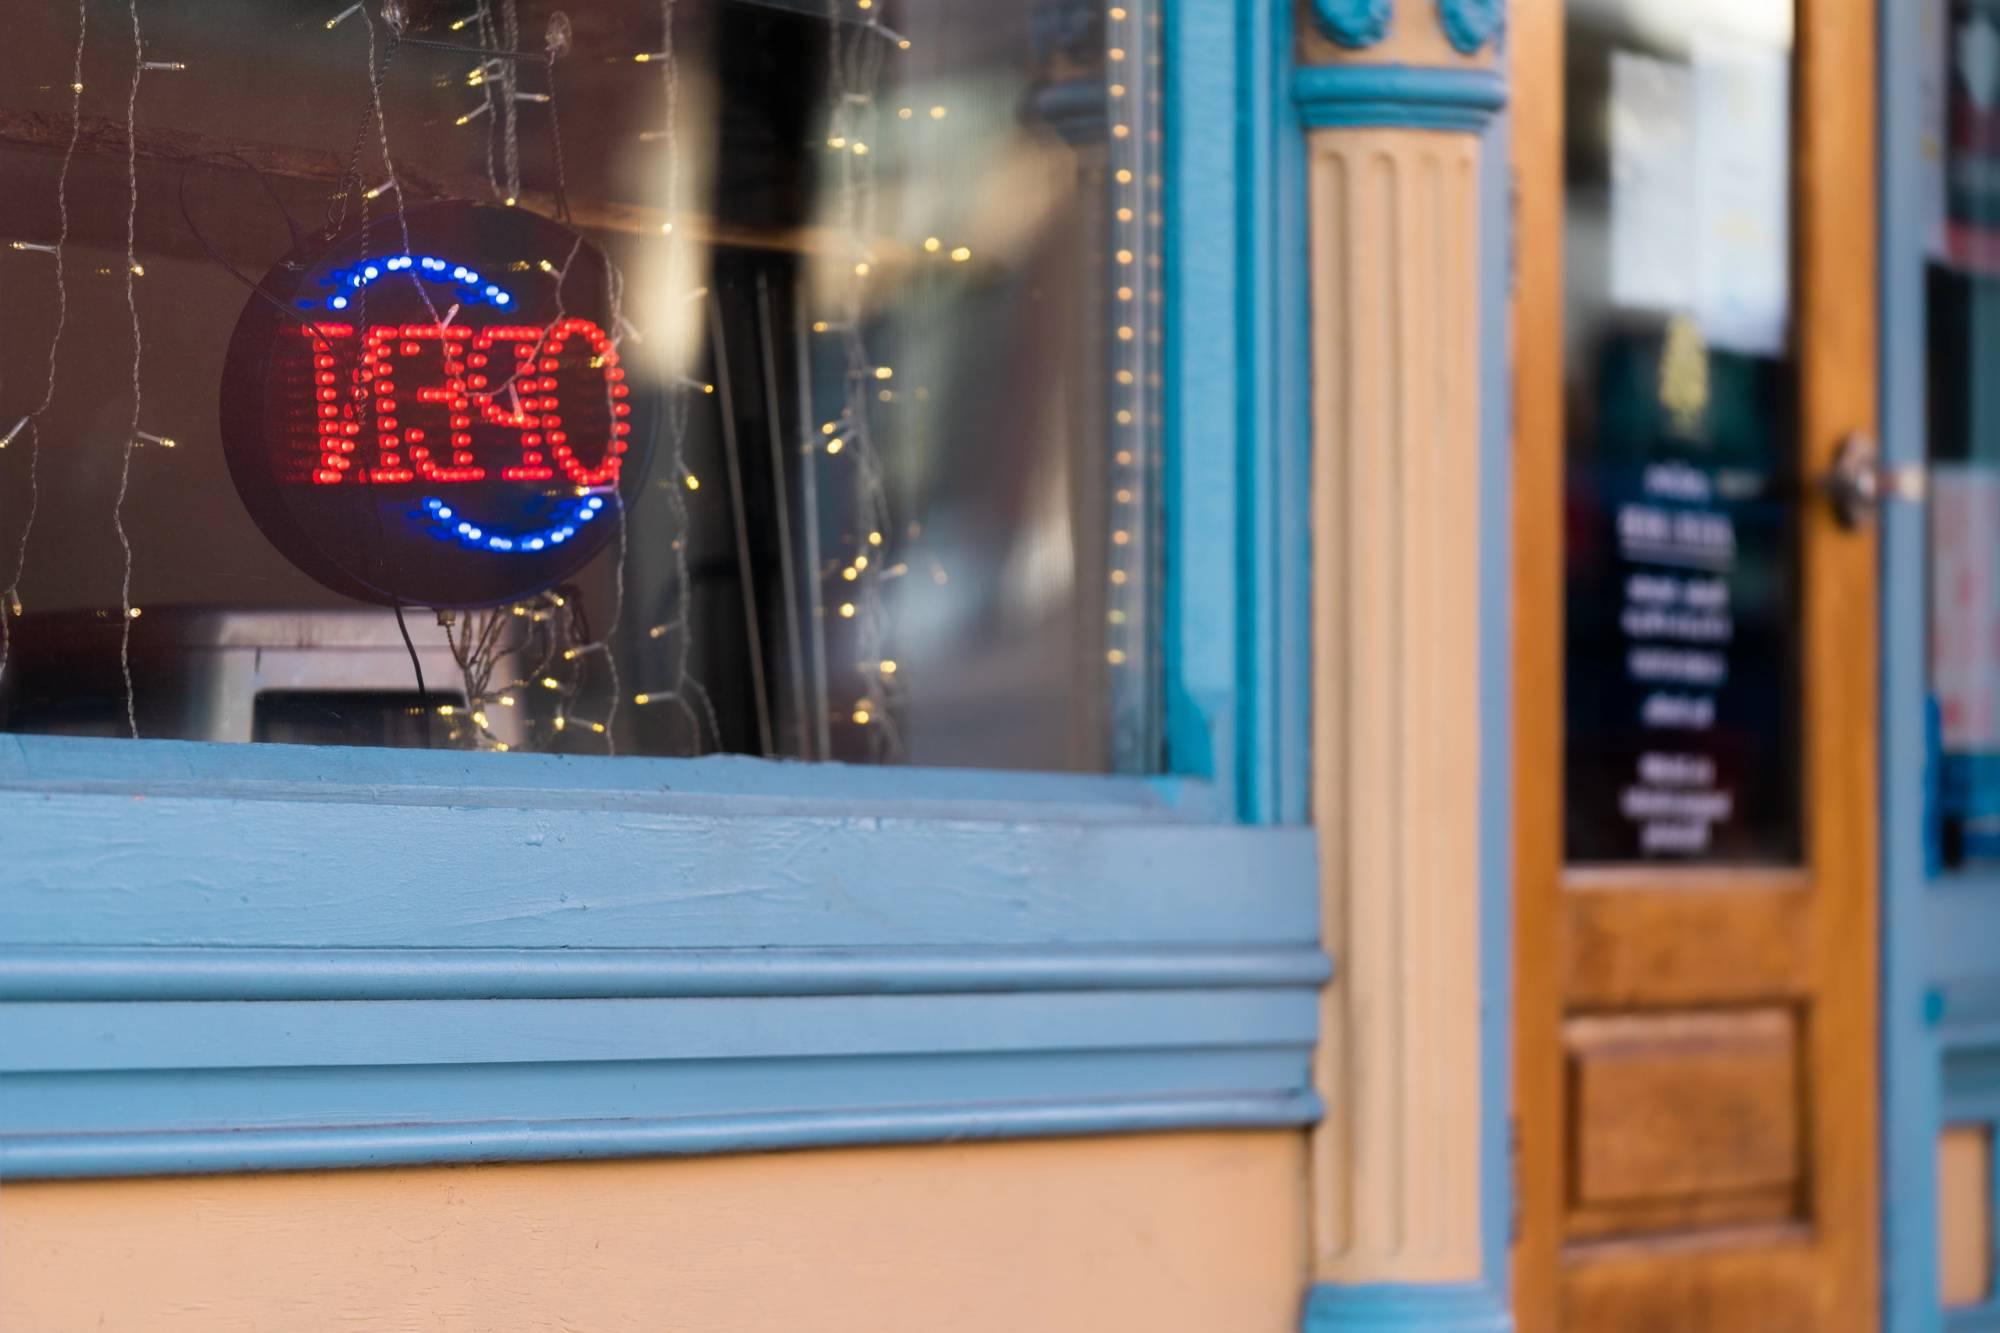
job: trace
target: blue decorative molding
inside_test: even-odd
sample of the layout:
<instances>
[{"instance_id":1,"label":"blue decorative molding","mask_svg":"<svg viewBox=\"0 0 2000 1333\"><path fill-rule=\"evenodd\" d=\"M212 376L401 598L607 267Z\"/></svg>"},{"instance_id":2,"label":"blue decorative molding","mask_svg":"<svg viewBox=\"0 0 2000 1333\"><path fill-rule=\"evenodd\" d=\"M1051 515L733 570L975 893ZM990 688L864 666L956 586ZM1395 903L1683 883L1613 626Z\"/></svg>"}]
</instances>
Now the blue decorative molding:
<instances>
[{"instance_id":1,"label":"blue decorative molding","mask_svg":"<svg viewBox=\"0 0 2000 1333\"><path fill-rule=\"evenodd\" d=\"M1496 40L1504 24L1505 0L1438 0L1439 18L1448 40L1458 52L1468 55L1476 53L1489 42Z\"/></svg>"},{"instance_id":2,"label":"blue decorative molding","mask_svg":"<svg viewBox=\"0 0 2000 1333\"><path fill-rule=\"evenodd\" d=\"M1239 604L1245 644L1275 643L1277 651L1251 657L1265 674L1255 689L1241 691L1239 780L1244 817L1260 822L1305 823L1310 817L1311 760L1311 476L1309 283L1304 176L1304 139L1290 92L1289 75L1296 36L1289 7L1239 0L1237 30L1239 85L1246 91L1235 129L1242 169L1235 191L1240 239L1237 359L1238 413L1234 427L1244 475L1247 539Z\"/></svg>"},{"instance_id":3,"label":"blue decorative molding","mask_svg":"<svg viewBox=\"0 0 2000 1333\"><path fill-rule=\"evenodd\" d=\"M942 1108L909 1106L850 1112L801 1112L709 1117L463 1122L434 1125L389 1124L346 1128L315 1127L168 1133L32 1136L0 1139L0 1177L42 1179L590 1159L767 1151L796 1148L1155 1132L1196 1127L1255 1128L1296 1126L1316 1119L1320 1111L1311 1093L1269 1096L1180 1097L1041 1104L1004 1101Z\"/></svg>"},{"instance_id":4,"label":"blue decorative molding","mask_svg":"<svg viewBox=\"0 0 2000 1333\"><path fill-rule=\"evenodd\" d=\"M1298 68L1293 74L1292 89L1302 122L1310 128L1380 126L1474 133L1481 131L1505 102L1505 81L1500 71L1487 69L1450 69L1401 65L1323 65Z\"/></svg>"},{"instance_id":5,"label":"blue decorative molding","mask_svg":"<svg viewBox=\"0 0 2000 1333\"><path fill-rule=\"evenodd\" d=\"M1227 822L1235 817L1205 782L1172 776L1145 777L806 763L718 754L695 759L521 754L498 755L446 750L117 741L0 734L0 790L134 796L165 795L390 805L621 810L637 813L829 814L876 811L888 804L907 817L1076 822Z\"/></svg>"},{"instance_id":6,"label":"blue decorative molding","mask_svg":"<svg viewBox=\"0 0 2000 1333\"><path fill-rule=\"evenodd\" d=\"M1245 164L1235 129L1242 110L1237 70L1238 16L1234 5L1175 2L1165 25L1163 177L1165 290L1162 414L1166 578L1162 597L1165 744L1169 769L1212 782L1233 816L1254 817L1254 809L1238 789L1241 747L1253 743L1242 725L1246 632L1240 571L1250 540L1251 509L1243 503L1242 449L1232 448L1239 398L1238 358L1245 330L1238 307L1244 241L1231 203L1239 194ZM1205 562L1192 557L1193 547L1217 534L1229 534L1228 557Z\"/></svg>"},{"instance_id":7,"label":"blue decorative molding","mask_svg":"<svg viewBox=\"0 0 2000 1333\"><path fill-rule=\"evenodd\" d=\"M1513 1333L1513 1318L1504 1293L1479 1283L1441 1284L1375 1284L1360 1286L1322 1284L1313 1287L1307 1298L1303 1321L1304 1333Z\"/></svg>"},{"instance_id":8,"label":"blue decorative molding","mask_svg":"<svg viewBox=\"0 0 2000 1333\"><path fill-rule=\"evenodd\" d=\"M0 791L0 827L10 830L0 871L0 940L17 947L153 947L363 949L1049 949L1313 944L1318 926L1311 830L1095 819L914 817L902 802L794 804L776 812L693 813L641 803L635 791L582 806L404 802L389 793L372 803L306 799L288 782L267 797Z\"/></svg>"},{"instance_id":9,"label":"blue decorative molding","mask_svg":"<svg viewBox=\"0 0 2000 1333\"><path fill-rule=\"evenodd\" d=\"M1321 986L1332 974L1327 958L1308 943L1284 946L1004 947L942 949L782 948L689 949L399 948L0 947L0 1001L289 1000L558 999L757 996L962 994L1201 988L1291 988Z\"/></svg>"},{"instance_id":10,"label":"blue decorative molding","mask_svg":"<svg viewBox=\"0 0 2000 1333\"><path fill-rule=\"evenodd\" d=\"M597 1156L1035 1134L1307 1123L1316 1113L1308 1069L1326 960L1318 951L1315 854L1311 831L1176 820L1148 802L1040 802L1030 781L1008 802L662 791L660 765L472 764L480 781L427 789L421 777L462 757L157 743L19 741L0 746L0 828L10 828L0 889L0 1176L35 1176ZM727 768L741 787L762 771L779 784L803 780L795 767ZM242 759L220 793L209 771ZM397 784L369 786L377 765Z\"/></svg>"},{"instance_id":11,"label":"blue decorative molding","mask_svg":"<svg viewBox=\"0 0 2000 1333\"><path fill-rule=\"evenodd\" d=\"M0 1175L8 1178L681 1153L837 1144L1220 1127L1301 1127L1319 1114L1306 1080L1316 1018L1313 987L1216 989L643 999L32 1003L0 1005Z\"/></svg>"},{"instance_id":12,"label":"blue decorative molding","mask_svg":"<svg viewBox=\"0 0 2000 1333\"><path fill-rule=\"evenodd\" d=\"M1318 27L1329 39L1342 46L1353 49L1364 49L1381 41L1387 35L1393 15L1393 0L1313 0L1313 14Z\"/></svg>"}]
</instances>

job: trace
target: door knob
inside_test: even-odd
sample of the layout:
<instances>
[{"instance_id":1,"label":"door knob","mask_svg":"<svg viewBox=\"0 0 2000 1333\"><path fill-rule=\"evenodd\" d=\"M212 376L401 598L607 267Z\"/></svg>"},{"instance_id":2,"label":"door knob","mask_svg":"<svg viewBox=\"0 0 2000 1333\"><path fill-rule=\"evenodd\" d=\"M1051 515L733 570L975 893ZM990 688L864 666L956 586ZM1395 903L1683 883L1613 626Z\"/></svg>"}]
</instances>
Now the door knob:
<instances>
[{"instance_id":1,"label":"door knob","mask_svg":"<svg viewBox=\"0 0 2000 1333\"><path fill-rule=\"evenodd\" d=\"M1861 529L1872 523L1884 501L1891 499L1921 502L1925 491L1925 474L1922 465L1884 466L1873 438L1864 432L1852 432L1843 439L1828 470L1820 480L1820 488L1830 502L1841 525L1850 529Z\"/></svg>"}]
</instances>

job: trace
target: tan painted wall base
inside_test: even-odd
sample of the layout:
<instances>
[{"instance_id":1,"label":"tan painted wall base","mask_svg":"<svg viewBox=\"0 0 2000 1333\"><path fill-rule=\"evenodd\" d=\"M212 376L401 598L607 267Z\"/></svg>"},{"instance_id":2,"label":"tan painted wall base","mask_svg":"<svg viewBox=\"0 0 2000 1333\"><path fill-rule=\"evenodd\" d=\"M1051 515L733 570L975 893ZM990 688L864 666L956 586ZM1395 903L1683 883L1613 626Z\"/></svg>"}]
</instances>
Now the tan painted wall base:
<instances>
[{"instance_id":1,"label":"tan painted wall base","mask_svg":"<svg viewBox=\"0 0 2000 1333\"><path fill-rule=\"evenodd\" d=\"M716 1159L40 1184L0 1184L0 1329L10 1333L310 1333L314 1330L595 1333L1108 1333L1293 1333L1304 1283L1304 1138L1284 1132L801 1153Z\"/></svg>"}]
</instances>

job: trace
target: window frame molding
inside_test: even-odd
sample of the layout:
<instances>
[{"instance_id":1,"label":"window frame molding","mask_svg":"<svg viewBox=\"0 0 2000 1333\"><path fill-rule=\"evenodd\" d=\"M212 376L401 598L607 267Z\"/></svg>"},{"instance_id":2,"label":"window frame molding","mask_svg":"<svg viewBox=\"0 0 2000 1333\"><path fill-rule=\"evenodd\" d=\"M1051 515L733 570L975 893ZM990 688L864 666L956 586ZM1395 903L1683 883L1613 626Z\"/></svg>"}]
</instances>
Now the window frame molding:
<instances>
[{"instance_id":1,"label":"window frame molding","mask_svg":"<svg viewBox=\"0 0 2000 1333\"><path fill-rule=\"evenodd\" d=\"M1265 37L1278 13L1258 0L1162 0L1165 276L1163 699L1166 773L1152 778L870 768L723 757L671 760L0 737L0 1175L12 1179L604 1157L1191 1128L1302 1126L1319 1116L1309 1071L1322 981L1315 837L1306 824L1308 639L1303 218L1282 188L1280 75Z\"/></svg>"}]
</instances>

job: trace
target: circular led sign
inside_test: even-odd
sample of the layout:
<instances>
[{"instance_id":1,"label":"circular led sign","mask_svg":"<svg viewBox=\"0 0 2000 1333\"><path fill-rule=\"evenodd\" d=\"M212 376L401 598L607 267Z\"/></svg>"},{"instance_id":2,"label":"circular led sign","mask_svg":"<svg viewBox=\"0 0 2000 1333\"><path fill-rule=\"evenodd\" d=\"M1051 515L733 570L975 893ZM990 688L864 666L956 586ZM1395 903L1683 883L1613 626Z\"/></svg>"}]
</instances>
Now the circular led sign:
<instances>
[{"instance_id":1,"label":"circular led sign","mask_svg":"<svg viewBox=\"0 0 2000 1333\"><path fill-rule=\"evenodd\" d=\"M464 609L515 600L561 583L582 568L609 540L622 508L620 493L643 480L649 447L613 339L613 275L602 251L553 221L518 209L443 202L377 218L361 229L313 240L279 262L246 307L232 336L222 384L222 433L233 481L259 528L288 559L324 585L360 600Z\"/></svg>"}]
</instances>

